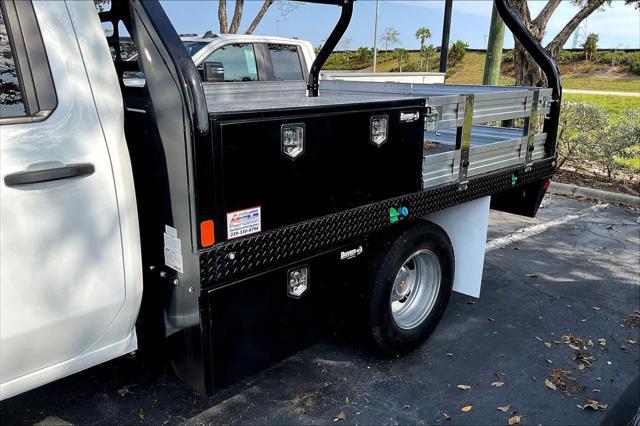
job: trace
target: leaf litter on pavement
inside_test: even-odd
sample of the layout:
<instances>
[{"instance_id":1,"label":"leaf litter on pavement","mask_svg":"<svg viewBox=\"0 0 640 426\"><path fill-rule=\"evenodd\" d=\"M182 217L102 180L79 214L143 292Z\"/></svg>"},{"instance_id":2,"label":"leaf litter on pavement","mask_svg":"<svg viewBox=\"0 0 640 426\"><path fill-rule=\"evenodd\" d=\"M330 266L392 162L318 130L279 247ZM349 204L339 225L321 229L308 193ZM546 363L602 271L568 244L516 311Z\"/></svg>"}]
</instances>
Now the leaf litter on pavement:
<instances>
[{"instance_id":1,"label":"leaf litter on pavement","mask_svg":"<svg viewBox=\"0 0 640 426\"><path fill-rule=\"evenodd\" d=\"M551 372L549 377L545 381L545 386L554 391L559 391L568 396L586 390L586 387L577 383L572 370L556 369Z\"/></svg>"},{"instance_id":2,"label":"leaf litter on pavement","mask_svg":"<svg viewBox=\"0 0 640 426\"><path fill-rule=\"evenodd\" d=\"M623 320L621 325L628 327L640 327L640 311L636 311L627 318Z\"/></svg>"},{"instance_id":3,"label":"leaf litter on pavement","mask_svg":"<svg viewBox=\"0 0 640 426\"><path fill-rule=\"evenodd\" d=\"M607 410L608 408L608 404L599 402L600 401L589 399L587 399L584 405L577 405L577 407L583 410L587 408L589 408L596 411L603 410Z\"/></svg>"}]
</instances>

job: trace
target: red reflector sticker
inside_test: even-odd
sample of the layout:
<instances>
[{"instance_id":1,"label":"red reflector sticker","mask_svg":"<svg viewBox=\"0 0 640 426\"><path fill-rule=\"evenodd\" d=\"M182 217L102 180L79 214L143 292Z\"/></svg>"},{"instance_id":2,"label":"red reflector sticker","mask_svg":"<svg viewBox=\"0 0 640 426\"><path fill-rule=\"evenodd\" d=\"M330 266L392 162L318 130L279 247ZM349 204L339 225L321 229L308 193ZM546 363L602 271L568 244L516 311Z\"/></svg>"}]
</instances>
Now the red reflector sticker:
<instances>
[{"instance_id":1,"label":"red reflector sticker","mask_svg":"<svg viewBox=\"0 0 640 426\"><path fill-rule=\"evenodd\" d=\"M546 181L543 185L544 189L546 190L548 189L550 185L550 181Z\"/></svg>"},{"instance_id":2,"label":"red reflector sticker","mask_svg":"<svg viewBox=\"0 0 640 426\"><path fill-rule=\"evenodd\" d=\"M200 223L201 245L203 247L207 247L212 246L215 242L214 224L213 220L207 220Z\"/></svg>"}]
</instances>

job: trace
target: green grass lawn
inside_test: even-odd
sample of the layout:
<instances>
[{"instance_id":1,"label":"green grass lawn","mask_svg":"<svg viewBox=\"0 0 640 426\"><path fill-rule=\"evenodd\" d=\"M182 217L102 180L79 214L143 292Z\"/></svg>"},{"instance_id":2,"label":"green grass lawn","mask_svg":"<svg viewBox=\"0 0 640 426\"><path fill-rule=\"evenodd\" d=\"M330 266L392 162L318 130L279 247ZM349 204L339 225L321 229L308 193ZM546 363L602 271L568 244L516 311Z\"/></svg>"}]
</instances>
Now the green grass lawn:
<instances>
[{"instance_id":1,"label":"green grass lawn","mask_svg":"<svg viewBox=\"0 0 640 426\"><path fill-rule=\"evenodd\" d=\"M563 100L583 101L596 104L607 111L614 120L620 113L629 108L640 107L640 98L636 97L613 96L601 95L597 95L575 94L567 93L563 95Z\"/></svg>"},{"instance_id":2,"label":"green grass lawn","mask_svg":"<svg viewBox=\"0 0 640 426\"><path fill-rule=\"evenodd\" d=\"M640 76L621 76L599 75L585 76L573 75L563 76L562 79L563 87L568 89L591 90L615 91L626 92L640 92Z\"/></svg>"},{"instance_id":3,"label":"green grass lawn","mask_svg":"<svg viewBox=\"0 0 640 426\"><path fill-rule=\"evenodd\" d=\"M454 69L454 73L447 79L447 83L452 84L482 84L485 59L485 54L480 52L468 52L461 63ZM513 85L515 82L515 78L511 76L501 75L499 81L499 85Z\"/></svg>"}]
</instances>

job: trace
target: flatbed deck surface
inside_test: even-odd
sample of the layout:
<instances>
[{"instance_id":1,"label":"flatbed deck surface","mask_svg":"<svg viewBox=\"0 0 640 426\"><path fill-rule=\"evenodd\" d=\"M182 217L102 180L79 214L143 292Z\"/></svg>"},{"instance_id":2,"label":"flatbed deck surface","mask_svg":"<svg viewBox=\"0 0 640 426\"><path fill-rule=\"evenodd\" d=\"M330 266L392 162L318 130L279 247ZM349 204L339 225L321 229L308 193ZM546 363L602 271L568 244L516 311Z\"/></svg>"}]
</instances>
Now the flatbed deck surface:
<instances>
[{"instance_id":1,"label":"flatbed deck surface","mask_svg":"<svg viewBox=\"0 0 640 426\"><path fill-rule=\"evenodd\" d=\"M274 93L269 96L252 96L249 94L243 94L240 99L229 100L219 99L205 91L209 113L216 114L223 113L247 111L262 111L292 109L306 109L330 106L362 104L380 102L385 102L410 99L415 97L403 95L365 94L338 94L334 93L322 94L318 97L307 97L305 93Z\"/></svg>"}]
</instances>

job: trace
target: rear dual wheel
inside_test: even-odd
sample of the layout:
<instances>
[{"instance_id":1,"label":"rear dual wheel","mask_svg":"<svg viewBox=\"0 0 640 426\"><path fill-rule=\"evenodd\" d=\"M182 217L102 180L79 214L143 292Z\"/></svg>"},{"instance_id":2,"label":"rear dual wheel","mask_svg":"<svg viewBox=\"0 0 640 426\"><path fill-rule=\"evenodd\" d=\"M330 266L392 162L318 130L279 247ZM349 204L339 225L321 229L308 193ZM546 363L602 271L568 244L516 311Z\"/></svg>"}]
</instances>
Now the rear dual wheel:
<instances>
[{"instance_id":1,"label":"rear dual wheel","mask_svg":"<svg viewBox=\"0 0 640 426\"><path fill-rule=\"evenodd\" d=\"M404 354L414 349L424 341L433 331L442 317L450 298L454 275L454 257L452 245L446 233L438 226L432 223L423 221L405 230L402 234L382 243L370 260L368 299L368 329L373 342L380 351L387 355L397 355Z\"/></svg>"}]
</instances>

